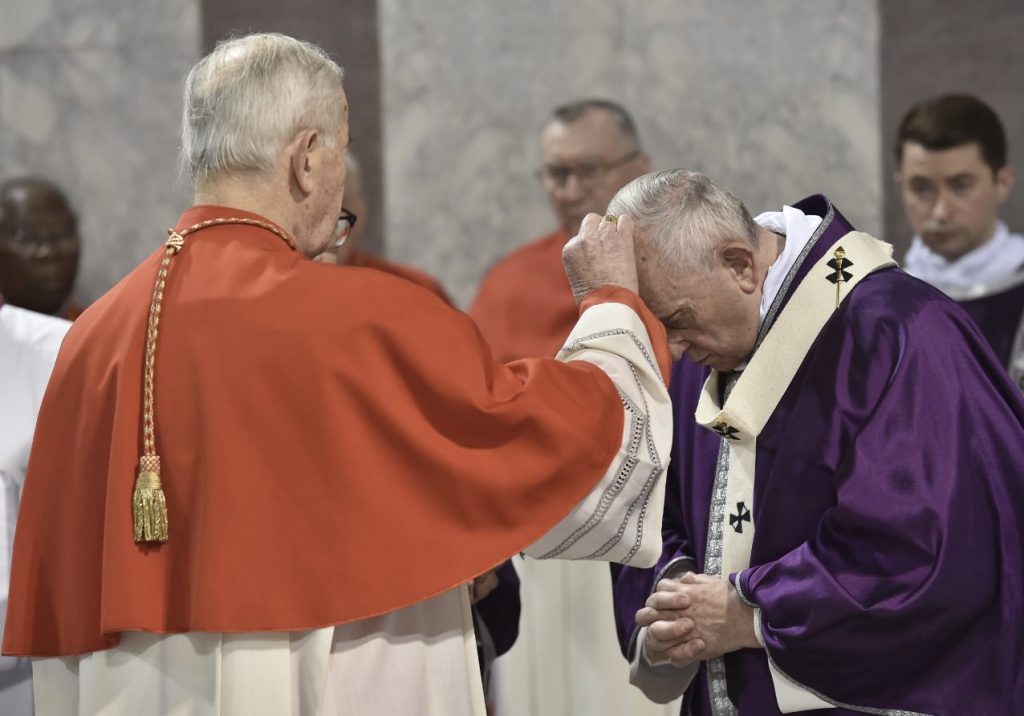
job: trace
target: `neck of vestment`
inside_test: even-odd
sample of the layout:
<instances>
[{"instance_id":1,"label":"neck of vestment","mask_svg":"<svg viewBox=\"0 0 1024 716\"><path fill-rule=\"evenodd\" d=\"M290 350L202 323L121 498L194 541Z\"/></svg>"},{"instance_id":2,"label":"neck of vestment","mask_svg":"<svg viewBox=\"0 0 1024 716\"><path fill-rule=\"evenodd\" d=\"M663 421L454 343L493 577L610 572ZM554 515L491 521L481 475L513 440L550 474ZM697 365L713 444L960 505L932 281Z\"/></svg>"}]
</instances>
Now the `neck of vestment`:
<instances>
[{"instance_id":1,"label":"neck of vestment","mask_svg":"<svg viewBox=\"0 0 1024 716\"><path fill-rule=\"evenodd\" d=\"M781 287L775 299L769 307L759 332L755 347L760 345L791 297L794 290L803 280L811 269L828 251L837 240L854 229L852 225L830 201L826 196L819 194L810 196L792 205L807 215L822 216L822 221L809 239L799 257L784 279Z\"/></svg>"},{"instance_id":2,"label":"neck of vestment","mask_svg":"<svg viewBox=\"0 0 1024 716\"><path fill-rule=\"evenodd\" d=\"M192 229L190 236L192 240L211 237L210 229L221 227L230 227L233 233L271 248L270 244L277 244L274 248L281 250L298 252L279 235L271 229L275 229L285 236L290 236L289 232L279 224L257 213L228 206L208 204L197 204L185 210L174 226L174 230L180 233ZM235 223L228 221L221 223L212 223L232 219L240 220Z\"/></svg>"}]
</instances>

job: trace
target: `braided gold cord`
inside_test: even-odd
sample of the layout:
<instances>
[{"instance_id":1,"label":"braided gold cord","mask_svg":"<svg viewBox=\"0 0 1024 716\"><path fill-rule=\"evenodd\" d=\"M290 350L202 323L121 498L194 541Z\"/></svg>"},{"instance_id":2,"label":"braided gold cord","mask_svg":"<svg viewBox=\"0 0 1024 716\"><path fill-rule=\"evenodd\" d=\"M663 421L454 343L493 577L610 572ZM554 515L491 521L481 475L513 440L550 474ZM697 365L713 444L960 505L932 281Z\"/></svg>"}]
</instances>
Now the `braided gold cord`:
<instances>
[{"instance_id":1,"label":"braided gold cord","mask_svg":"<svg viewBox=\"0 0 1024 716\"><path fill-rule=\"evenodd\" d=\"M155 360L162 305L166 283L172 259L183 249L185 236L211 226L229 224L242 224L255 226L270 231L286 242L292 249L296 249L296 243L286 232L267 222L245 218L217 218L198 223L180 232L168 228L169 237L165 244L165 253L158 269L151 301L147 327L144 366L143 405L143 454L140 460L133 498L134 529L136 542L164 542L167 538L167 522L166 507L160 479L160 459L155 450Z\"/></svg>"}]
</instances>

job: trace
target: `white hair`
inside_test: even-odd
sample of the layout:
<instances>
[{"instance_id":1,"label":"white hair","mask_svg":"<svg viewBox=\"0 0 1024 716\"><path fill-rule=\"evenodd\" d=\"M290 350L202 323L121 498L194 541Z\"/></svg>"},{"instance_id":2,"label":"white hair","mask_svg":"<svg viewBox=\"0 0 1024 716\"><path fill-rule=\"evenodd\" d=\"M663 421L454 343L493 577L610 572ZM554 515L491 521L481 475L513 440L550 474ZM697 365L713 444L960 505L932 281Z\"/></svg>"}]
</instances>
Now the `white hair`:
<instances>
[{"instance_id":1,"label":"white hair","mask_svg":"<svg viewBox=\"0 0 1024 716\"><path fill-rule=\"evenodd\" d=\"M316 129L328 147L336 140L344 115L341 99L343 71L320 47L281 34L259 33L223 41L191 70L185 82L181 156L182 165L195 183L220 174L239 171L265 171L272 168L283 146L303 129Z\"/></svg>"},{"instance_id":2,"label":"white hair","mask_svg":"<svg viewBox=\"0 0 1024 716\"><path fill-rule=\"evenodd\" d=\"M649 244L662 258L709 271L715 266L715 249L726 240L744 238L753 246L757 245L756 225L742 202L714 180L700 173L678 169L647 174L630 182L617 193L608 207L608 212L614 214L629 214Z\"/></svg>"}]
</instances>

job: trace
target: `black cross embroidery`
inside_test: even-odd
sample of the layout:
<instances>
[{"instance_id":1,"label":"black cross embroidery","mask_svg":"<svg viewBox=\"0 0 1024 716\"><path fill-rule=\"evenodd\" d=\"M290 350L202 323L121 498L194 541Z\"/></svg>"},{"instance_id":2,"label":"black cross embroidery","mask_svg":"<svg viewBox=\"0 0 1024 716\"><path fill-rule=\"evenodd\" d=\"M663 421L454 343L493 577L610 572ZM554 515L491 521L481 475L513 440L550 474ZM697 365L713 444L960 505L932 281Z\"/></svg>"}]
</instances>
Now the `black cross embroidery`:
<instances>
[{"instance_id":1,"label":"black cross embroidery","mask_svg":"<svg viewBox=\"0 0 1024 716\"><path fill-rule=\"evenodd\" d=\"M726 422L722 421L712 426L712 430L717 433L722 437L731 440L739 440L739 432L736 428L729 426Z\"/></svg>"},{"instance_id":2,"label":"black cross embroidery","mask_svg":"<svg viewBox=\"0 0 1024 716\"><path fill-rule=\"evenodd\" d=\"M845 269L854 266L853 262L845 258L845 253L840 246L836 253L836 257L828 261L826 265L830 268L834 269L834 273L830 274L827 279L834 284L842 282L847 282L852 278L852 274Z\"/></svg>"},{"instance_id":3,"label":"black cross embroidery","mask_svg":"<svg viewBox=\"0 0 1024 716\"><path fill-rule=\"evenodd\" d=\"M750 512L746 507L744 501L737 502L737 515L730 514L729 518L730 526L734 528L736 532L742 534L743 531L742 526L743 521L752 522Z\"/></svg>"}]
</instances>

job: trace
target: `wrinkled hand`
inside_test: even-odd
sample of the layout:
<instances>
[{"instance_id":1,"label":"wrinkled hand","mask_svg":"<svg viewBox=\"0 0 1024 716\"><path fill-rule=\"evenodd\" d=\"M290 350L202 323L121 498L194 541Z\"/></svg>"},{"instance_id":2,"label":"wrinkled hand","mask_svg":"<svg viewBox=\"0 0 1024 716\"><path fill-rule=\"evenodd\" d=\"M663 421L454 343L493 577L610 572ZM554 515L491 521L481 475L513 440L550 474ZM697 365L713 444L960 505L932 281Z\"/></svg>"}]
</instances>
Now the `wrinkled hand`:
<instances>
[{"instance_id":1,"label":"wrinkled hand","mask_svg":"<svg viewBox=\"0 0 1024 716\"><path fill-rule=\"evenodd\" d=\"M633 238L634 224L628 214L618 217L617 223L613 223L596 214L588 214L581 224L579 233L565 245L562 252L563 264L578 305L590 291L609 286L620 286L637 292L638 282Z\"/></svg>"},{"instance_id":2,"label":"wrinkled hand","mask_svg":"<svg viewBox=\"0 0 1024 716\"><path fill-rule=\"evenodd\" d=\"M474 605L490 594L499 584L499 578L496 573L496 569L487 572L477 577L468 584L470 594L471 604Z\"/></svg>"},{"instance_id":3,"label":"wrinkled hand","mask_svg":"<svg viewBox=\"0 0 1024 716\"><path fill-rule=\"evenodd\" d=\"M734 587L726 580L689 573L678 580L662 580L658 585L657 591L649 597L645 607L637 612L636 619L638 625L648 627L645 645L649 660L656 663L667 659L677 666L684 666L702 660L711 659L742 648L759 648L754 630L752 609L740 601Z\"/></svg>"}]
</instances>

